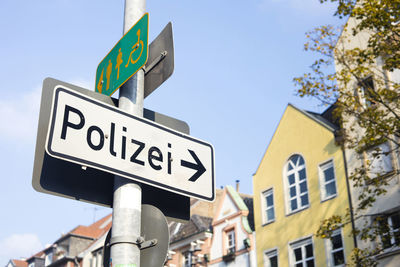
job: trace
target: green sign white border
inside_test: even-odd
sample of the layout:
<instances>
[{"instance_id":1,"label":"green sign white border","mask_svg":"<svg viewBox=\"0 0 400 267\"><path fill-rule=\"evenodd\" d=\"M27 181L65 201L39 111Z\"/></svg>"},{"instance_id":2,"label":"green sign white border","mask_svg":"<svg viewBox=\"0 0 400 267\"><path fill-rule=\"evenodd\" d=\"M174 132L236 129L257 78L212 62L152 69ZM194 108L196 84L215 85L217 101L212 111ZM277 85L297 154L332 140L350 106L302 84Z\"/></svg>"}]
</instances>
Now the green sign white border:
<instances>
[{"instance_id":1,"label":"green sign white border","mask_svg":"<svg viewBox=\"0 0 400 267\"><path fill-rule=\"evenodd\" d=\"M96 71L95 81L95 85L94 87L96 92L103 94L102 92L97 91L97 79L99 68L99 67L108 56L119 43L145 16L147 19L146 23L147 27L147 34L146 47L145 45L146 51L146 58L143 64L139 66L135 72L134 72L117 87L109 94L104 94L110 96L112 95L125 83L134 75L141 69L144 67L147 62L149 54L149 45L148 47L149 41L148 43L149 35L149 13L146 12L118 41L102 60L100 62L97 66Z\"/></svg>"}]
</instances>

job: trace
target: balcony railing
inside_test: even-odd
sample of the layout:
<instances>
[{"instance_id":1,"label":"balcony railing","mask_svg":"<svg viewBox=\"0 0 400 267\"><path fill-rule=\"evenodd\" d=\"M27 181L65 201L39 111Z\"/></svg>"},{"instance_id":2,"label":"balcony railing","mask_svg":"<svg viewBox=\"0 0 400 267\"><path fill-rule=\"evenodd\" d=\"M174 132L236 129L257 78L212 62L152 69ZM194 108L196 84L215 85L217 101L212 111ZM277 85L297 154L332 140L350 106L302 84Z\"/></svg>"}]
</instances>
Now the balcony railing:
<instances>
[{"instance_id":1,"label":"balcony railing","mask_svg":"<svg viewBox=\"0 0 400 267\"><path fill-rule=\"evenodd\" d=\"M233 247L228 249L226 254L223 257L223 261L225 262L229 262L234 260L236 255L235 254L236 250L235 247Z\"/></svg>"}]
</instances>

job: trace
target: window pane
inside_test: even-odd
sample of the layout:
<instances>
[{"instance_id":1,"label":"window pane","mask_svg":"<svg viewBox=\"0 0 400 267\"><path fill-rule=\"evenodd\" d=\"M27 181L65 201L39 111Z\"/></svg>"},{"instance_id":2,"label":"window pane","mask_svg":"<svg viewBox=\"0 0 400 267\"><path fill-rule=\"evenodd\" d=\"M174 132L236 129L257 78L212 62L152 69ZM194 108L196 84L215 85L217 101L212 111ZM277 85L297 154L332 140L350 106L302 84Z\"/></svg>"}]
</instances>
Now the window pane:
<instances>
[{"instance_id":1,"label":"window pane","mask_svg":"<svg viewBox=\"0 0 400 267\"><path fill-rule=\"evenodd\" d=\"M308 260L306 263L308 264L305 266L310 267L314 267L314 260Z\"/></svg>"},{"instance_id":2,"label":"window pane","mask_svg":"<svg viewBox=\"0 0 400 267\"><path fill-rule=\"evenodd\" d=\"M343 246L342 241L341 235L339 233L338 235L332 236L332 246L333 250L340 248Z\"/></svg>"},{"instance_id":3,"label":"window pane","mask_svg":"<svg viewBox=\"0 0 400 267\"><path fill-rule=\"evenodd\" d=\"M335 266L339 265L344 264L344 257L343 250L340 250L340 251L333 253L333 257L334 263Z\"/></svg>"},{"instance_id":4,"label":"window pane","mask_svg":"<svg viewBox=\"0 0 400 267\"><path fill-rule=\"evenodd\" d=\"M306 245L306 258L314 257L313 256L313 251L312 244L308 244L310 245Z\"/></svg>"},{"instance_id":5,"label":"window pane","mask_svg":"<svg viewBox=\"0 0 400 267\"><path fill-rule=\"evenodd\" d=\"M294 211L292 210L297 210L297 201L298 200L295 199L291 200L291 210Z\"/></svg>"},{"instance_id":6,"label":"window pane","mask_svg":"<svg viewBox=\"0 0 400 267\"><path fill-rule=\"evenodd\" d=\"M278 261L277 256L273 256L269 258L270 262L270 267L278 267Z\"/></svg>"},{"instance_id":7,"label":"window pane","mask_svg":"<svg viewBox=\"0 0 400 267\"><path fill-rule=\"evenodd\" d=\"M327 198L329 196L331 196L336 194L336 190L335 181L334 181L330 183L325 185L326 187L326 194Z\"/></svg>"},{"instance_id":8,"label":"window pane","mask_svg":"<svg viewBox=\"0 0 400 267\"><path fill-rule=\"evenodd\" d=\"M291 198L295 196L296 196L296 187L294 186L292 187L290 187L290 196Z\"/></svg>"},{"instance_id":9,"label":"window pane","mask_svg":"<svg viewBox=\"0 0 400 267\"><path fill-rule=\"evenodd\" d=\"M296 175L292 174L288 176L289 184L290 185L294 184L295 182L295 176Z\"/></svg>"},{"instance_id":10,"label":"window pane","mask_svg":"<svg viewBox=\"0 0 400 267\"><path fill-rule=\"evenodd\" d=\"M387 235L382 235L381 238L383 245L384 248L388 248L391 247L391 239L390 235L389 235L385 234Z\"/></svg>"},{"instance_id":11,"label":"window pane","mask_svg":"<svg viewBox=\"0 0 400 267\"><path fill-rule=\"evenodd\" d=\"M227 233L228 245L228 251L231 251L231 248L234 252L235 244L235 234L234 230L232 230Z\"/></svg>"},{"instance_id":12,"label":"window pane","mask_svg":"<svg viewBox=\"0 0 400 267\"><path fill-rule=\"evenodd\" d=\"M273 195L271 194L267 196L266 199L267 205L268 207L273 206Z\"/></svg>"},{"instance_id":13,"label":"window pane","mask_svg":"<svg viewBox=\"0 0 400 267\"><path fill-rule=\"evenodd\" d=\"M325 180L326 182L330 181L334 179L334 171L333 167L329 167L329 168L324 170L323 173L324 171Z\"/></svg>"},{"instance_id":14,"label":"window pane","mask_svg":"<svg viewBox=\"0 0 400 267\"><path fill-rule=\"evenodd\" d=\"M289 162L288 165L288 171L289 171L293 169L293 166L291 162Z\"/></svg>"},{"instance_id":15,"label":"window pane","mask_svg":"<svg viewBox=\"0 0 400 267\"><path fill-rule=\"evenodd\" d=\"M308 194L304 194L306 195L301 196L301 205L304 206L308 205L309 201L308 200Z\"/></svg>"},{"instance_id":16,"label":"window pane","mask_svg":"<svg viewBox=\"0 0 400 267\"><path fill-rule=\"evenodd\" d=\"M304 161L302 157L300 156L299 155L300 160L299 161L298 166L304 165Z\"/></svg>"},{"instance_id":17,"label":"window pane","mask_svg":"<svg viewBox=\"0 0 400 267\"><path fill-rule=\"evenodd\" d=\"M300 180L304 180L306 177L306 171L304 167L303 169L299 171L299 178Z\"/></svg>"},{"instance_id":18,"label":"window pane","mask_svg":"<svg viewBox=\"0 0 400 267\"><path fill-rule=\"evenodd\" d=\"M384 143L372 149L367 152L368 158L371 164L369 169L371 173L372 176L381 175L382 175L393 170L390 153L386 154L384 153L390 151L390 146L386 143ZM378 154L375 157L374 154Z\"/></svg>"},{"instance_id":19,"label":"window pane","mask_svg":"<svg viewBox=\"0 0 400 267\"><path fill-rule=\"evenodd\" d=\"M398 230L393 233L394 234L394 238L395 238L394 242L398 247L400 244L400 230L399 232Z\"/></svg>"},{"instance_id":20,"label":"window pane","mask_svg":"<svg viewBox=\"0 0 400 267\"><path fill-rule=\"evenodd\" d=\"M275 209L271 208L267 210L267 218L268 222L269 220L273 220L274 218L274 210Z\"/></svg>"},{"instance_id":21,"label":"window pane","mask_svg":"<svg viewBox=\"0 0 400 267\"><path fill-rule=\"evenodd\" d=\"M184 260L185 258L184 265L186 267L191 267L191 257L189 253L186 253L184 257L185 257Z\"/></svg>"},{"instance_id":22,"label":"window pane","mask_svg":"<svg viewBox=\"0 0 400 267\"><path fill-rule=\"evenodd\" d=\"M395 214L391 216L392 224L392 228L395 229L396 229L400 228L400 214Z\"/></svg>"},{"instance_id":23,"label":"window pane","mask_svg":"<svg viewBox=\"0 0 400 267\"><path fill-rule=\"evenodd\" d=\"M293 164L293 166L296 166L297 161L299 157L298 155L294 155L288 160L291 161Z\"/></svg>"},{"instance_id":24,"label":"window pane","mask_svg":"<svg viewBox=\"0 0 400 267\"><path fill-rule=\"evenodd\" d=\"M302 259L302 252L301 247L294 249L295 259L297 261L303 260Z\"/></svg>"},{"instance_id":25,"label":"window pane","mask_svg":"<svg viewBox=\"0 0 400 267\"><path fill-rule=\"evenodd\" d=\"M300 192L303 193L307 191L307 182L305 181L301 183L300 184Z\"/></svg>"},{"instance_id":26,"label":"window pane","mask_svg":"<svg viewBox=\"0 0 400 267\"><path fill-rule=\"evenodd\" d=\"M304 160L300 155L293 155L288 162L288 166L294 167L287 174L288 181L286 191L288 197L289 203L290 211L296 211L301 206L308 205L309 202L308 197L303 197L303 199L299 199L301 194L305 195L308 191L306 179L307 179L306 174L306 170ZM303 202L305 204L300 204Z\"/></svg>"},{"instance_id":27,"label":"window pane","mask_svg":"<svg viewBox=\"0 0 400 267\"><path fill-rule=\"evenodd\" d=\"M304 265L302 263L298 263L297 262L296 267L302 267Z\"/></svg>"}]
</instances>

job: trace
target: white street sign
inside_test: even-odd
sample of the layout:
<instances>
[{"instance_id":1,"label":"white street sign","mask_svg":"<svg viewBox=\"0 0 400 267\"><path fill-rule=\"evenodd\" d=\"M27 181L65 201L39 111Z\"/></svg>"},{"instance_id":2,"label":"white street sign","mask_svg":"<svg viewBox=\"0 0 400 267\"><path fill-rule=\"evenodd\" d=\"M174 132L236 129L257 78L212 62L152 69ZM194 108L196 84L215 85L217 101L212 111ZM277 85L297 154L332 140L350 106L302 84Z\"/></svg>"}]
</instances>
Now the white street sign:
<instances>
[{"instance_id":1,"label":"white street sign","mask_svg":"<svg viewBox=\"0 0 400 267\"><path fill-rule=\"evenodd\" d=\"M215 197L214 152L212 145L148 120L134 116L114 107L64 87L57 87L54 92L52 110L46 144L46 152L51 156L118 175L180 194L209 201L213 201Z\"/></svg>"}]
</instances>

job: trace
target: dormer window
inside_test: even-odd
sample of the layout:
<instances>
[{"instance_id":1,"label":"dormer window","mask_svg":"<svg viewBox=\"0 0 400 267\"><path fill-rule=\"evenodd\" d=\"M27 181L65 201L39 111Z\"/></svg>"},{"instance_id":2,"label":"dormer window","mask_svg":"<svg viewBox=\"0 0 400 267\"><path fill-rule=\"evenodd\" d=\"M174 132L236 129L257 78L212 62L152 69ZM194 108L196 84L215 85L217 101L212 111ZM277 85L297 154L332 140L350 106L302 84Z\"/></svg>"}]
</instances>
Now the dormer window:
<instances>
[{"instance_id":1,"label":"dormer window","mask_svg":"<svg viewBox=\"0 0 400 267\"><path fill-rule=\"evenodd\" d=\"M53 251L51 250L47 252L45 258L45 266L46 266L50 265L53 261Z\"/></svg>"}]
</instances>

